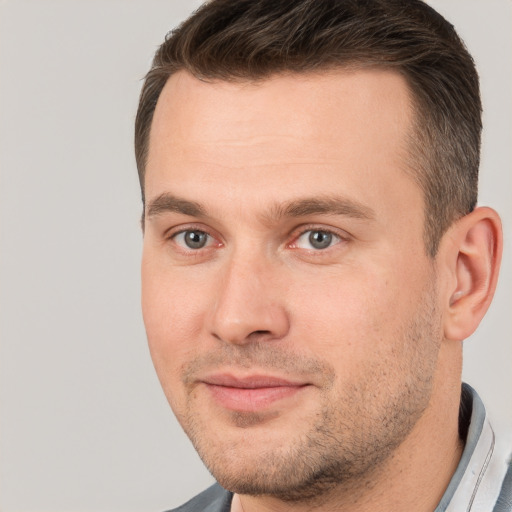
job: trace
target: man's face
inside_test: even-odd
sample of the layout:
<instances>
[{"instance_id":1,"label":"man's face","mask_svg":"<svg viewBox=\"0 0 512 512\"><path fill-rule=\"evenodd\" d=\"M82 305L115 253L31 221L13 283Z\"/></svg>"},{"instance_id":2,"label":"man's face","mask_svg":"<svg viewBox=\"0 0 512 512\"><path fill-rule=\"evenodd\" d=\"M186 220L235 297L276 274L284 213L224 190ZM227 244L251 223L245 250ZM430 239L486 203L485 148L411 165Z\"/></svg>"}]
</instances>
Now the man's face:
<instances>
[{"instance_id":1,"label":"man's face","mask_svg":"<svg viewBox=\"0 0 512 512\"><path fill-rule=\"evenodd\" d=\"M412 114L407 85L399 75L379 70L339 71L324 74L279 76L259 83L202 82L181 71L168 81L159 100L153 121L146 177L146 213L142 271L144 319L154 365L175 414L213 475L228 489L247 494L273 494L284 499L303 499L338 483L360 478L386 460L419 422L431 396L441 335L434 270L423 243L424 218L422 193L404 169Z\"/></svg>"}]
</instances>

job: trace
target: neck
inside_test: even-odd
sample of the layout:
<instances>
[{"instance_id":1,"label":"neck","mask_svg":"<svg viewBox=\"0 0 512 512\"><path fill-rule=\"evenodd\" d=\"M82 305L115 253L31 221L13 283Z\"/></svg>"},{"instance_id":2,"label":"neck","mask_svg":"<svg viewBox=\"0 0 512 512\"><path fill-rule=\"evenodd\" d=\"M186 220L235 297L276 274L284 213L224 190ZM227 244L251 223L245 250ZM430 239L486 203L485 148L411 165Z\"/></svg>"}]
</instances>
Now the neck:
<instances>
[{"instance_id":1,"label":"neck","mask_svg":"<svg viewBox=\"0 0 512 512\"><path fill-rule=\"evenodd\" d=\"M464 447L458 432L458 416L460 401L460 380L452 378L450 382L437 378L434 387L429 406L409 435L388 459L370 475L361 480L337 486L314 501L287 503L271 496L260 496L234 495L231 512L361 512L371 510L392 510L396 512L426 512L434 510L441 499L459 462ZM438 374L446 374L441 367Z\"/></svg>"}]
</instances>

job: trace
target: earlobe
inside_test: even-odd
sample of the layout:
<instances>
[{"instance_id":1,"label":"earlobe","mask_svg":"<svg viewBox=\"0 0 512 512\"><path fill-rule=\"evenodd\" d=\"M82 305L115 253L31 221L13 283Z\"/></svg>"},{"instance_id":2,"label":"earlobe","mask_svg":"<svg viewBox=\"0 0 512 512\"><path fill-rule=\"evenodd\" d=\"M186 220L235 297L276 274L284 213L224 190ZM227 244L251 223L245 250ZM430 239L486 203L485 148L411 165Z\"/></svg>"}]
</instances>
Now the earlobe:
<instances>
[{"instance_id":1,"label":"earlobe","mask_svg":"<svg viewBox=\"0 0 512 512\"><path fill-rule=\"evenodd\" d=\"M450 239L452 274L454 278L454 284L449 292L449 301L444 323L444 334L447 339L460 341L471 335L476 329L491 303L496 287L502 251L502 235L501 222L498 214L490 208L480 207L456 222L449 232Z\"/></svg>"}]
</instances>

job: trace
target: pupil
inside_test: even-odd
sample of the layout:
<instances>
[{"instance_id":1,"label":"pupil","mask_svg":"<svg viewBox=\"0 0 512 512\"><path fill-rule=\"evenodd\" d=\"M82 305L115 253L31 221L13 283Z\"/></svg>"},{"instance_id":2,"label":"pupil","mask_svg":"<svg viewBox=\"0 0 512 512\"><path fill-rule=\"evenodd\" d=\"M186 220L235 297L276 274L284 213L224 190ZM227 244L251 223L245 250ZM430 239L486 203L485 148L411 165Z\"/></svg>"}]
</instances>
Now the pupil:
<instances>
[{"instance_id":1,"label":"pupil","mask_svg":"<svg viewBox=\"0 0 512 512\"><path fill-rule=\"evenodd\" d=\"M332 240L332 236L330 233L319 231L313 231L309 236L309 241L314 248L319 249L324 249L330 246Z\"/></svg>"},{"instance_id":2,"label":"pupil","mask_svg":"<svg viewBox=\"0 0 512 512\"><path fill-rule=\"evenodd\" d=\"M206 240L206 233L194 231L186 232L185 239L186 245L190 248L194 249L198 249L204 247Z\"/></svg>"}]
</instances>

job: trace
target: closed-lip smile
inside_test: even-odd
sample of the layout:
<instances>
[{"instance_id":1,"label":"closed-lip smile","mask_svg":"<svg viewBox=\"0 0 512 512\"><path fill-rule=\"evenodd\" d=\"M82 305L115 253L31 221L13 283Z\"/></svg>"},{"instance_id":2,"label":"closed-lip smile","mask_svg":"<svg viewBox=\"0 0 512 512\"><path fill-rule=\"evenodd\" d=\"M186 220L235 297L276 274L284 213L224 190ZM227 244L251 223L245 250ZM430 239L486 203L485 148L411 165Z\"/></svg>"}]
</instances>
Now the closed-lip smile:
<instances>
[{"instance_id":1,"label":"closed-lip smile","mask_svg":"<svg viewBox=\"0 0 512 512\"><path fill-rule=\"evenodd\" d=\"M308 382L297 382L279 377L264 375L251 375L240 377L225 373L218 373L206 377L200 380L207 388L216 403L225 408L241 412L253 412L264 411L276 402L292 397L308 386Z\"/></svg>"}]
</instances>

